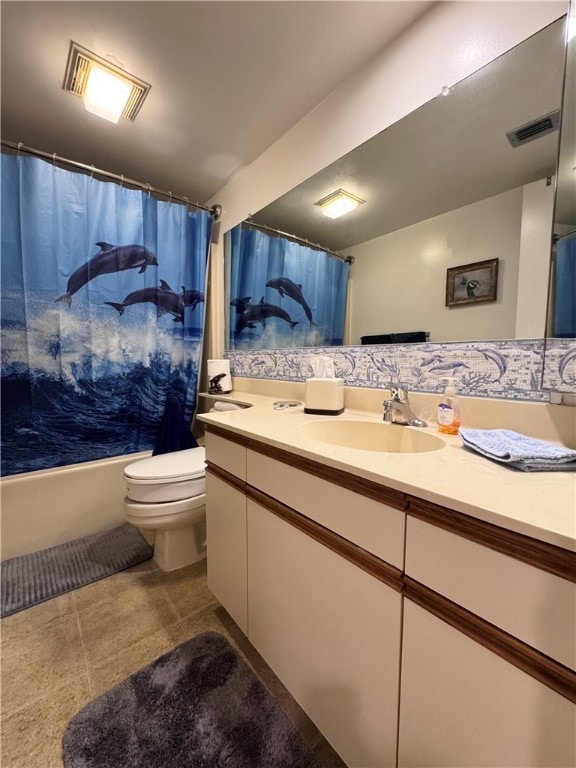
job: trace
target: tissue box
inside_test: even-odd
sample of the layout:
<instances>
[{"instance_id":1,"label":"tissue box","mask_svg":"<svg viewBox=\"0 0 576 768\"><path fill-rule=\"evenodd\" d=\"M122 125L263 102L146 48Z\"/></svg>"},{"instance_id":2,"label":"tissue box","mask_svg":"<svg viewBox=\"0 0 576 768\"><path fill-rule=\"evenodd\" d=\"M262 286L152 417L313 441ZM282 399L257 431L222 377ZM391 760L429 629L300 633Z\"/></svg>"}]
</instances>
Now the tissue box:
<instances>
[{"instance_id":1,"label":"tissue box","mask_svg":"<svg viewBox=\"0 0 576 768\"><path fill-rule=\"evenodd\" d=\"M329 415L340 415L344 410L344 380L337 378L308 378L305 382L304 412L312 414Z\"/></svg>"}]
</instances>

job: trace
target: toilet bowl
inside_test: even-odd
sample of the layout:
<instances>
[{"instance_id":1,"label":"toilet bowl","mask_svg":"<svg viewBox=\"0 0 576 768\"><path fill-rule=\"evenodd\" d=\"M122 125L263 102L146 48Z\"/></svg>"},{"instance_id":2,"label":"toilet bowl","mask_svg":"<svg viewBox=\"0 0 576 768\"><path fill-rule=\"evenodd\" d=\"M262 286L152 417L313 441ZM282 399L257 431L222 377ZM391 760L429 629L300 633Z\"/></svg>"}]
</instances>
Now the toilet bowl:
<instances>
[{"instance_id":1,"label":"toilet bowl","mask_svg":"<svg viewBox=\"0 0 576 768\"><path fill-rule=\"evenodd\" d=\"M159 567L165 571L173 571L206 558L205 483L205 448L198 447L181 451L154 456L132 463L125 468L126 494L124 501L124 510L127 522L142 530L155 531L154 557Z\"/></svg>"}]
</instances>

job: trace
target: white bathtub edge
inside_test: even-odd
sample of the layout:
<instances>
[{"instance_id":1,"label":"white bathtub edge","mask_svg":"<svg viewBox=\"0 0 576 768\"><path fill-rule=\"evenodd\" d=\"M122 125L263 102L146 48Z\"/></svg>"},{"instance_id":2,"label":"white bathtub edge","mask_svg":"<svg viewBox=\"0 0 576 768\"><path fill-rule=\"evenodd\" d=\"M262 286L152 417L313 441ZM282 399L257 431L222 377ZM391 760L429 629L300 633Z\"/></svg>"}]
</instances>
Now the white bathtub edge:
<instances>
[{"instance_id":1,"label":"white bathtub edge","mask_svg":"<svg viewBox=\"0 0 576 768\"><path fill-rule=\"evenodd\" d=\"M128 464L150 455L150 451L6 477L0 480L1 516L0 528L1 532L0 549L2 560L41 550L85 536L112 528L125 522L122 504L125 493L123 470Z\"/></svg>"}]
</instances>

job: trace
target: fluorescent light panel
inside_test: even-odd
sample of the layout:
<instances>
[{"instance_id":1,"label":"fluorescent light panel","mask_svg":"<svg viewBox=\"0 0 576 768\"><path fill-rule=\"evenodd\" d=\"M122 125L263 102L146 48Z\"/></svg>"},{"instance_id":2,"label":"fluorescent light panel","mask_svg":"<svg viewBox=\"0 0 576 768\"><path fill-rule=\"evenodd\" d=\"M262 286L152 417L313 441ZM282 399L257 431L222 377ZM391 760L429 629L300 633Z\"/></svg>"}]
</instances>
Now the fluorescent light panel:
<instances>
[{"instance_id":1,"label":"fluorescent light panel","mask_svg":"<svg viewBox=\"0 0 576 768\"><path fill-rule=\"evenodd\" d=\"M323 214L330 218L335 219L353 210L366 201L342 189L338 189L315 203L315 204L321 208Z\"/></svg>"}]
</instances>

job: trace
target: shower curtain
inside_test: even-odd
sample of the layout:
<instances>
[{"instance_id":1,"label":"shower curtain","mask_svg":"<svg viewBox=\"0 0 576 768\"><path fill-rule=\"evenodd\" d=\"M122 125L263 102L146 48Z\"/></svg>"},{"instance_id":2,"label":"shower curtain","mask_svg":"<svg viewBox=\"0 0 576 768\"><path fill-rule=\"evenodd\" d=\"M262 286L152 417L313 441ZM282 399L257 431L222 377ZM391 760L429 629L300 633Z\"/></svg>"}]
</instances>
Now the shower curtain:
<instances>
[{"instance_id":1,"label":"shower curtain","mask_svg":"<svg viewBox=\"0 0 576 768\"><path fill-rule=\"evenodd\" d=\"M554 291L554 331L553 336L559 338L576 338L576 232L559 238L556 244L556 257Z\"/></svg>"},{"instance_id":2,"label":"shower curtain","mask_svg":"<svg viewBox=\"0 0 576 768\"><path fill-rule=\"evenodd\" d=\"M188 426L194 409L204 323L204 291L212 216L205 211L190 212L184 205L156 200L151 194L65 170L38 158L3 154L1 158L2 226L1 320L2 362L2 475L8 475L153 449L159 440L162 421L185 421L182 444L169 446L174 450L187 447Z\"/></svg>"},{"instance_id":3,"label":"shower curtain","mask_svg":"<svg viewBox=\"0 0 576 768\"><path fill-rule=\"evenodd\" d=\"M280 236L273 236L242 223L232 229L227 238L227 259L229 266L229 283L230 307L228 336L230 349L266 349L273 348L342 345L344 335L349 264L337 257Z\"/></svg>"}]
</instances>

